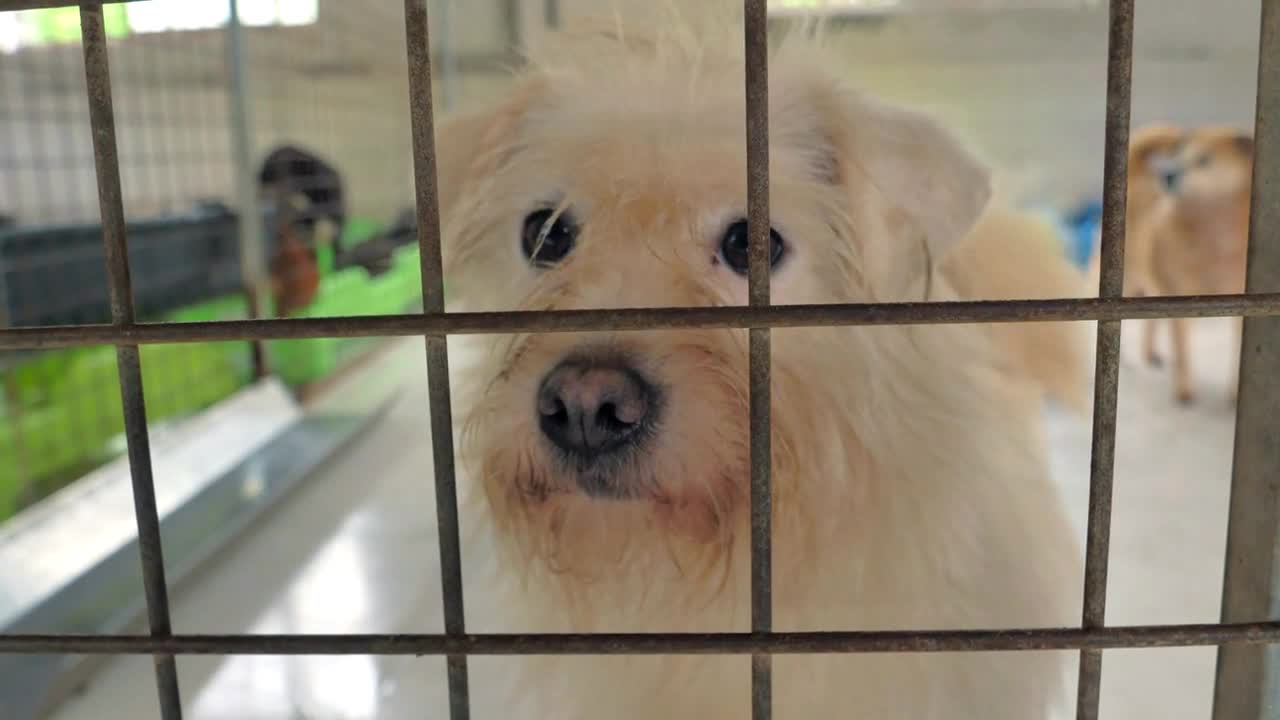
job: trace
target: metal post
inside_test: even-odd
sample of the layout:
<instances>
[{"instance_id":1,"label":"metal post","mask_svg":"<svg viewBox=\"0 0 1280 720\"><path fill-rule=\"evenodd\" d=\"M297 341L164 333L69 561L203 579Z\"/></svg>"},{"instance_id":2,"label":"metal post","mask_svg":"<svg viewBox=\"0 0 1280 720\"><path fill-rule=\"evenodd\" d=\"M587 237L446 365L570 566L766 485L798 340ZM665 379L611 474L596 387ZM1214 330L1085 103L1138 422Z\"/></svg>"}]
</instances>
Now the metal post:
<instances>
[{"instance_id":1,"label":"metal post","mask_svg":"<svg viewBox=\"0 0 1280 720\"><path fill-rule=\"evenodd\" d=\"M133 303L107 47L102 4L83 4L80 8L86 78L112 321L116 327L133 326L136 320ZM150 634L161 639L171 637L172 629L143 391L139 346L122 344L117 346L117 361L145 597ZM161 654L154 657L161 716L165 720L181 720L182 714L174 655Z\"/></svg>"},{"instance_id":2,"label":"metal post","mask_svg":"<svg viewBox=\"0 0 1280 720\"><path fill-rule=\"evenodd\" d=\"M1088 510L1082 622L1084 629L1104 628L1114 473L1121 322L1106 321L1098 323ZM1131 84L1134 0L1110 0L1104 168L1104 215L1102 220L1100 298L1119 298L1122 294L1127 190L1127 164L1131 101ZM1080 653L1077 695L1077 720L1098 720L1102 669L1102 651L1086 650Z\"/></svg>"},{"instance_id":3,"label":"metal post","mask_svg":"<svg viewBox=\"0 0 1280 720\"><path fill-rule=\"evenodd\" d=\"M426 0L405 0L405 13L417 226L424 313L445 313L435 146L428 15ZM461 560L447 339L443 333L426 334L426 356L441 575L445 632L451 637L465 634L464 599ZM467 658L458 654L446 657L450 720L468 720L470 713Z\"/></svg>"},{"instance_id":4,"label":"metal post","mask_svg":"<svg viewBox=\"0 0 1280 720\"><path fill-rule=\"evenodd\" d=\"M521 0L502 0L502 28L505 46L503 50L508 52L518 50L522 45Z\"/></svg>"},{"instance_id":5,"label":"metal post","mask_svg":"<svg viewBox=\"0 0 1280 720\"><path fill-rule=\"evenodd\" d=\"M749 254L748 281L749 304L753 307L770 306L771 241L769 193L769 149L767 3L763 0L745 0L744 15L747 181ZM772 632L772 537L771 424L770 410L771 334L770 328L752 327L748 330L749 350L749 437L750 443L751 633ZM761 652L751 657L752 720L769 720L772 716L772 657Z\"/></svg>"},{"instance_id":6,"label":"metal post","mask_svg":"<svg viewBox=\"0 0 1280 720\"><path fill-rule=\"evenodd\" d=\"M1280 558L1275 550L1280 539L1280 434L1275 423L1280 411L1280 318L1248 318L1244 323L1222 610L1222 622L1280 617ZM1255 134L1255 148L1246 289L1249 293L1280 290L1280 205L1275 201L1280 194L1280 0L1262 0ZM1213 720L1256 720L1280 717L1280 658L1273 647L1246 648L1224 647L1218 653Z\"/></svg>"},{"instance_id":7,"label":"metal post","mask_svg":"<svg viewBox=\"0 0 1280 720\"><path fill-rule=\"evenodd\" d=\"M257 178L253 168L253 151L250 127L249 88L245 62L244 35L238 12L238 0L228 0L229 14L226 32L227 66L229 81L229 99L233 178L238 194L241 272L248 299L249 316L253 319L263 317L263 308L270 291L266 270L266 257L263 234L263 221L257 195ZM256 340L251 343L255 376L263 379L269 372L264 341Z\"/></svg>"},{"instance_id":8,"label":"metal post","mask_svg":"<svg viewBox=\"0 0 1280 720\"><path fill-rule=\"evenodd\" d=\"M440 96L442 107L446 112L454 109L457 103L458 59L455 44L455 0L437 0L436 42L439 59L439 72L441 83Z\"/></svg>"}]
</instances>

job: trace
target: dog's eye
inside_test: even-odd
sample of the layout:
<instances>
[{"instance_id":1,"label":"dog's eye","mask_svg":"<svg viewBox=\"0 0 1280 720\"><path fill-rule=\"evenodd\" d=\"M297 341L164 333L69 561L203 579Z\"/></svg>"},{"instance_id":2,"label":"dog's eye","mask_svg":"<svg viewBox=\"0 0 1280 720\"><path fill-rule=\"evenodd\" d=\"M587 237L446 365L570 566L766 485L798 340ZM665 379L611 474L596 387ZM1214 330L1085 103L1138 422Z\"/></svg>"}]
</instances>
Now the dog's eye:
<instances>
[{"instance_id":1,"label":"dog's eye","mask_svg":"<svg viewBox=\"0 0 1280 720\"><path fill-rule=\"evenodd\" d=\"M552 209L540 209L527 216L524 222L522 234L522 248L525 255L535 266L550 266L560 261L570 253L576 242L578 228L572 217L566 212L557 213Z\"/></svg>"},{"instance_id":2,"label":"dog's eye","mask_svg":"<svg viewBox=\"0 0 1280 720\"><path fill-rule=\"evenodd\" d=\"M728 266L737 273L745 275L748 271L748 250L749 246L748 235L748 225L745 219L732 224L727 230L722 240L720 254ZM770 267L776 266L785 252L785 244L783 239L777 231L770 228Z\"/></svg>"},{"instance_id":3,"label":"dog's eye","mask_svg":"<svg viewBox=\"0 0 1280 720\"><path fill-rule=\"evenodd\" d=\"M1201 168L1206 167L1211 164L1212 160L1212 156L1208 153L1200 155L1196 158L1196 166Z\"/></svg>"}]
</instances>

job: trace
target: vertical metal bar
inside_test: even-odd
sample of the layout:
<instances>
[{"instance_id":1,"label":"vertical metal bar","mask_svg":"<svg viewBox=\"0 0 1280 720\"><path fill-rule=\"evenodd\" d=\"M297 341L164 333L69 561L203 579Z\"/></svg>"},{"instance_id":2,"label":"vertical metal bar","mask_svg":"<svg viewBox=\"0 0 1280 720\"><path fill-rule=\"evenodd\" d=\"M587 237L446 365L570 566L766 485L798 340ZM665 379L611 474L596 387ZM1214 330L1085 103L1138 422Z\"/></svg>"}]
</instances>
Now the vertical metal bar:
<instances>
[{"instance_id":1,"label":"vertical metal bar","mask_svg":"<svg viewBox=\"0 0 1280 720\"><path fill-rule=\"evenodd\" d=\"M1118 377L1121 323L1117 321L1098 322L1089 497L1082 624L1087 629L1104 627L1109 552L1116 431ZM1110 7L1104 166L1104 203L1100 255L1101 263L1100 296L1106 298L1121 297L1123 288L1125 213L1127 198L1127 163L1131 102L1132 43L1134 16L1134 0L1111 0ZM1078 720L1096 720L1099 710L1102 662L1101 650L1083 650L1080 657L1077 708Z\"/></svg>"},{"instance_id":2,"label":"vertical metal bar","mask_svg":"<svg viewBox=\"0 0 1280 720\"><path fill-rule=\"evenodd\" d=\"M520 0L502 0L502 28L505 38L505 46L501 49L508 53L521 47L522 43L522 29L520 6Z\"/></svg>"},{"instance_id":3,"label":"vertical metal bar","mask_svg":"<svg viewBox=\"0 0 1280 720\"><path fill-rule=\"evenodd\" d=\"M744 21L749 261L749 302L753 307L770 305L770 249L768 76L767 4L765 0L746 0ZM769 328L750 328L749 333L749 416L751 484L751 629L753 633L772 632L772 573L771 516L772 508L770 386L771 337ZM771 655L758 653L752 657L752 720L769 720L772 712Z\"/></svg>"},{"instance_id":4,"label":"vertical metal bar","mask_svg":"<svg viewBox=\"0 0 1280 720\"><path fill-rule=\"evenodd\" d=\"M1222 610L1222 622L1276 617L1280 610L1280 571L1276 549L1280 536L1280 436L1274 424L1280 408L1280 317L1248 318L1244 322ZM1252 193L1246 292L1256 293L1280 290L1280 205L1275 201L1280 194L1280 0L1262 0ZM1280 704L1275 647L1220 647L1217 664L1213 720L1257 720L1275 716Z\"/></svg>"},{"instance_id":5,"label":"vertical metal bar","mask_svg":"<svg viewBox=\"0 0 1280 720\"><path fill-rule=\"evenodd\" d=\"M457 95L458 73L457 53L455 45L454 10L454 0L438 0L437 27L437 51L439 55L441 67L439 69L441 84L440 98L445 113L456 108Z\"/></svg>"},{"instance_id":6,"label":"vertical metal bar","mask_svg":"<svg viewBox=\"0 0 1280 720\"><path fill-rule=\"evenodd\" d=\"M134 322L134 315L110 79L106 38L101 4L83 4L80 9L88 100L113 323L128 326ZM156 504L138 346L121 344L116 350L143 578L150 632L155 637L166 637L172 634L158 514ZM173 655L156 655L154 659L161 714L163 720L180 720L182 714L175 661Z\"/></svg>"},{"instance_id":7,"label":"vertical metal bar","mask_svg":"<svg viewBox=\"0 0 1280 720\"><path fill-rule=\"evenodd\" d=\"M417 221L424 313L444 312L443 277L435 152L427 0L405 0L405 12ZM427 367L445 632L451 636L465 633L464 607L446 335L432 334L426 337ZM452 655L447 658L450 717L454 720L467 720L469 713L468 677L466 656Z\"/></svg>"},{"instance_id":8,"label":"vertical metal bar","mask_svg":"<svg viewBox=\"0 0 1280 720\"><path fill-rule=\"evenodd\" d=\"M270 292L266 270L266 255L263 234L263 220L257 197L257 179L253 169L253 148L250 128L249 81L246 70L244 34L238 11L239 0L228 0L229 12L226 34L226 59L229 83L228 93L229 101L233 178L237 189L239 210L239 233L242 280L247 291L249 318L263 318L263 306ZM269 372L264 341L256 340L251 343L252 360L256 378L264 378Z\"/></svg>"},{"instance_id":9,"label":"vertical metal bar","mask_svg":"<svg viewBox=\"0 0 1280 720\"><path fill-rule=\"evenodd\" d=\"M559 28L561 21L561 9L559 0L544 0L544 23L547 28Z\"/></svg>"}]
</instances>

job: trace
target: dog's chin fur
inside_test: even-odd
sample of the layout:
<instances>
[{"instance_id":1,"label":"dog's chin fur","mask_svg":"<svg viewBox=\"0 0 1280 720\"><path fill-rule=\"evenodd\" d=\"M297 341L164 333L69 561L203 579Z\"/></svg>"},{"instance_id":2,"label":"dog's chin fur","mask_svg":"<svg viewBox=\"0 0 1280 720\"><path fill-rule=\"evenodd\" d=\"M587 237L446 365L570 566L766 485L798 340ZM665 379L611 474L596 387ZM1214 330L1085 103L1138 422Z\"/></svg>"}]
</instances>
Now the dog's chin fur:
<instances>
[{"instance_id":1,"label":"dog's chin fur","mask_svg":"<svg viewBox=\"0 0 1280 720\"><path fill-rule=\"evenodd\" d=\"M450 338L458 412L469 629L478 632L561 632L744 631L750 629L749 464L747 336L739 329ZM973 325L775 329L772 334L773 625L776 630L862 630L1060 626L1077 622L1078 560L1047 471L1037 390L1002 373L990 335ZM681 26L627 39L554 40L559 60L540 60L508 103L443 129L439 138L446 260L454 310L540 310L611 307L736 305L745 303L747 284L715 255L721 227L744 212L741 61L712 41L693 41ZM845 91L804 48L781 51L773 62L771 197L775 225L789 242L771 282L776 304L954 298L932 263L971 227L986 200L986 175L950 138L921 117L883 107ZM775 657L774 714L784 718L1023 720L1042 717L1062 692L1067 653ZM475 658L471 662L473 707L480 718L741 718L749 716L749 659L742 657ZM662 389L663 409L644 441L590 482L541 436L533 403L540 381L561 358L584 351L624 356ZM521 219L541 202L571 206L583 225L576 249L556 268L531 270L518 252Z\"/></svg>"}]
</instances>

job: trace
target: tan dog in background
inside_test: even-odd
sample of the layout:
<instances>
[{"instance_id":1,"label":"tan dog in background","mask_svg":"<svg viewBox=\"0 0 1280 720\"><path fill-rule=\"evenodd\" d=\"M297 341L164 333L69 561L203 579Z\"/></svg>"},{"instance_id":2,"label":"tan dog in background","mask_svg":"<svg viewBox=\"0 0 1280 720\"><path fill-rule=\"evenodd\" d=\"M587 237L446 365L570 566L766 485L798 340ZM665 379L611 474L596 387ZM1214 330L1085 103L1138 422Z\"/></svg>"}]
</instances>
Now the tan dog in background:
<instances>
[{"instance_id":1,"label":"tan dog in background","mask_svg":"<svg viewBox=\"0 0 1280 720\"><path fill-rule=\"evenodd\" d=\"M1134 297L1161 295L1151 265L1153 221L1166 195L1162 173L1183 142L1186 132L1182 127L1165 124L1153 124L1136 129L1131 133L1127 169L1128 191L1126 205L1125 245L1123 295ZM1163 363L1156 347L1156 320L1141 323L1142 354L1146 362L1154 368ZM1095 254L1089 266L1092 289L1097 293L1100 277L1100 256Z\"/></svg>"},{"instance_id":2,"label":"tan dog in background","mask_svg":"<svg viewBox=\"0 0 1280 720\"><path fill-rule=\"evenodd\" d=\"M1004 300L1078 298L1087 295L1086 276L1067 260L1054 227L1044 219L1031 214L993 205L984 213L970 233L943 264L940 270L961 297L968 300ZM1086 411L1090 403L1092 357L1087 335L1088 323L1043 322L1039 323L1000 323L987 326L1014 372L1037 383L1051 398L1078 412Z\"/></svg>"},{"instance_id":3,"label":"tan dog in background","mask_svg":"<svg viewBox=\"0 0 1280 720\"><path fill-rule=\"evenodd\" d=\"M1208 127L1189 133L1161 174L1168 200L1156 206L1149 219L1151 275L1161 293L1173 295L1243 293L1245 285L1253 150L1253 137L1234 128ZM1194 399L1188 344L1189 318L1171 319L1175 398L1186 404ZM1237 359L1233 366L1237 372L1242 320L1235 317L1236 337L1232 347ZM1231 385L1233 394L1238 379L1233 377Z\"/></svg>"},{"instance_id":4,"label":"tan dog in background","mask_svg":"<svg viewBox=\"0 0 1280 720\"><path fill-rule=\"evenodd\" d=\"M470 630L481 632L742 631L750 628L747 332L739 330L658 330L450 339L457 383ZM990 331L975 325L775 329L772 342L773 619L776 630L865 630L1063 626L1079 622L1079 554L1048 473L1038 404L1005 374L1008 363ZM669 12L657 29L554 34L502 103L442 125L437 140L450 311L746 305L746 174L741 20L677 18ZM776 304L955 299L949 278L980 280L980 265L936 273L980 217L990 193L986 169L930 118L876 102L849 89L815 41L796 36L783 42L770 61L771 289ZM1069 652L775 657L773 706L781 718L1017 720L1041 719L1062 696ZM607 657L473 658L475 717L582 720L737 719L750 716L749 657Z\"/></svg>"},{"instance_id":5,"label":"tan dog in background","mask_svg":"<svg viewBox=\"0 0 1280 720\"><path fill-rule=\"evenodd\" d=\"M1126 233L1124 269L1124 295L1137 297L1161 294L1151 266L1153 220L1166 194L1161 174L1169 159L1176 154L1186 134L1184 129L1177 126L1158 124L1143 127L1132 133L1127 167L1128 189L1126 208ZM1142 354L1147 363L1155 368L1163 363L1156 348L1156 320L1142 324Z\"/></svg>"}]
</instances>

